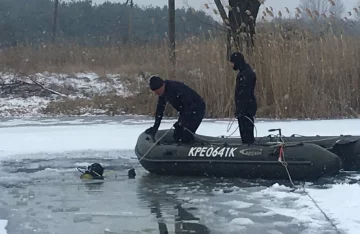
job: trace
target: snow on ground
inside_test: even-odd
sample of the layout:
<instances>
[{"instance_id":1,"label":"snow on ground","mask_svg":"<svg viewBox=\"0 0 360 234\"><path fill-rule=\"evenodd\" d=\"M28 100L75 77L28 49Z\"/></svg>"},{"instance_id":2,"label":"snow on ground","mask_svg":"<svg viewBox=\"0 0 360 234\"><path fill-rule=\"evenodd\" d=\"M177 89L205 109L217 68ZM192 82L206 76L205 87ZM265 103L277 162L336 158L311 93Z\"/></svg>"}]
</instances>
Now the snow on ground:
<instances>
[{"instance_id":1,"label":"snow on ground","mask_svg":"<svg viewBox=\"0 0 360 234\"><path fill-rule=\"evenodd\" d=\"M50 101L50 99L48 98L44 98L33 96L34 97L22 98L0 98L0 112L2 117L13 116L39 116L40 109L46 107Z\"/></svg>"},{"instance_id":2,"label":"snow on ground","mask_svg":"<svg viewBox=\"0 0 360 234\"><path fill-rule=\"evenodd\" d=\"M63 89L70 93L66 96L71 99L84 98L88 98L89 96L100 95L111 93L124 97L130 96L134 94L134 90L128 90L128 82L122 74L106 74L104 77L94 73L76 73L72 74L52 73L47 72L34 74L31 78L11 73L0 73L0 82L5 85L11 84L16 80L21 80L33 84L32 79L50 89L63 93ZM19 116L28 117L43 116L40 112L41 108L46 107L50 101L57 99L60 97L54 94L50 97L46 97L32 96L24 98L20 97L7 96L0 99L0 116L4 117L11 116ZM139 77L133 77L132 84L140 81ZM58 91L59 87L62 89Z\"/></svg>"},{"instance_id":3,"label":"snow on ground","mask_svg":"<svg viewBox=\"0 0 360 234\"><path fill-rule=\"evenodd\" d=\"M7 234L6 228L8 221L6 220L0 220L0 234Z\"/></svg>"},{"instance_id":4,"label":"snow on ground","mask_svg":"<svg viewBox=\"0 0 360 234\"><path fill-rule=\"evenodd\" d=\"M91 125L81 125L82 120L74 120L72 125L52 126L42 125L29 127L21 125L21 121L17 119L17 124L4 122L0 122L0 139L1 145L0 160L5 160L9 158L20 158L29 157L28 153L45 152L56 152L82 150L113 150L126 149L133 150L139 134L153 124L153 120L145 121L146 120L118 122L114 120L113 122L101 124L97 122ZM360 217L358 213L360 206L360 184L334 184L325 189L316 189L308 185L306 189L324 211L339 229L345 230L349 234L356 234L360 228ZM258 197L264 207L268 208L272 214L281 214L293 218L293 223L307 223L310 228L320 233L324 225L329 225L323 215L306 195L298 193L290 193L288 187L280 186L276 184L251 195ZM336 135L345 134L360 135L360 129L354 128L360 124L360 118L351 120L294 121L256 121L257 132L258 136L269 135L268 128L282 128L284 135L298 134L303 135ZM214 121L206 120L201 125L197 133L211 136L228 135L227 129L228 121ZM229 225L251 225L251 220L239 217L232 221ZM228 202L234 209L241 208L246 208L249 204L232 200ZM164 120L160 129L165 129L171 127L175 120ZM230 132L234 131L236 124L234 124ZM292 200L292 205L287 204ZM235 136L239 135L237 130ZM273 225L284 225L280 223Z\"/></svg>"},{"instance_id":5,"label":"snow on ground","mask_svg":"<svg viewBox=\"0 0 360 234\"><path fill-rule=\"evenodd\" d=\"M38 82L45 85L45 87L50 88L54 84L64 87L72 88L77 90L77 97L86 97L83 93L90 93L105 94L110 92L114 92L120 96L128 96L132 95L127 89L124 85L124 80L120 74L106 74L106 76L99 76L98 74L90 72L88 73L77 73L71 74L53 73L45 72L43 73L37 73L30 77L34 78ZM27 82L32 83L31 79L20 75L20 77L15 74L11 73L0 73L0 76L4 83L4 84L8 84L16 78Z\"/></svg>"}]
</instances>

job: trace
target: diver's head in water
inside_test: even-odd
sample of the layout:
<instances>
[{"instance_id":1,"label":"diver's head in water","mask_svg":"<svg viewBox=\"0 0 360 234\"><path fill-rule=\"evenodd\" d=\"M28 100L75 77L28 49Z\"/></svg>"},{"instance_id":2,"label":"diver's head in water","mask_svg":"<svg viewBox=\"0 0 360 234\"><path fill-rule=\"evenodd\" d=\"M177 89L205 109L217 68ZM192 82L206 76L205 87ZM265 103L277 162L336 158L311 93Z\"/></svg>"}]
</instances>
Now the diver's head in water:
<instances>
[{"instance_id":1,"label":"diver's head in water","mask_svg":"<svg viewBox=\"0 0 360 234\"><path fill-rule=\"evenodd\" d=\"M98 163L94 163L89 166L88 167L86 171L81 176L82 179L103 179L104 168Z\"/></svg>"}]
</instances>

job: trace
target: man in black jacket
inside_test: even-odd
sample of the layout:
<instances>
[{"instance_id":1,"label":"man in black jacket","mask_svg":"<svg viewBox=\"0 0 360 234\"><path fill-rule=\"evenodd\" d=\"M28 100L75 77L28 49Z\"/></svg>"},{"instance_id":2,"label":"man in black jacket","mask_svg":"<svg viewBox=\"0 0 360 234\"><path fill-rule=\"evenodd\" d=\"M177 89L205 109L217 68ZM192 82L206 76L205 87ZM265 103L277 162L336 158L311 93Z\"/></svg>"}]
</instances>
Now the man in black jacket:
<instances>
[{"instance_id":1,"label":"man in black jacket","mask_svg":"<svg viewBox=\"0 0 360 234\"><path fill-rule=\"evenodd\" d=\"M174 125L175 129L173 137L177 142L188 143L194 140L194 136L193 136L201 123L205 113L205 103L199 94L185 84L181 82L169 80L163 80L157 76L152 76L150 79L150 89L156 93L159 96L155 116L155 121L154 126L146 130L145 133L154 135L157 131L160 125L162 119L166 104L168 102L180 113L178 121Z\"/></svg>"},{"instance_id":2,"label":"man in black jacket","mask_svg":"<svg viewBox=\"0 0 360 234\"><path fill-rule=\"evenodd\" d=\"M253 144L255 140L254 137L254 117L256 114L257 108L257 104L256 99L254 94L254 90L256 85L256 75L255 73L248 63L246 63L243 55L239 52L234 52L230 57L230 61L234 70L240 70L236 78L235 97L235 116L238 120L239 128L241 137L243 144Z\"/></svg>"}]
</instances>

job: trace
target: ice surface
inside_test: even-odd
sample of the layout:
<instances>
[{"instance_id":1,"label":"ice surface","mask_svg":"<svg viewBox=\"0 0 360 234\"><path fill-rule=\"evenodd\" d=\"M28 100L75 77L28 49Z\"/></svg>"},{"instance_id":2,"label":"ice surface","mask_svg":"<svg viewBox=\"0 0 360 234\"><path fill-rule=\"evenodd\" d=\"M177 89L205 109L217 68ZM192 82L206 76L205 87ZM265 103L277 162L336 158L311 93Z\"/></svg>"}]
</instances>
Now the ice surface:
<instances>
[{"instance_id":1,"label":"ice surface","mask_svg":"<svg viewBox=\"0 0 360 234\"><path fill-rule=\"evenodd\" d=\"M113 150L126 149L133 150L138 137L144 130L153 125L153 121L144 121L143 124L129 124L129 120L125 123L97 124L96 122L91 125L55 126L21 126L21 121L19 120L15 123L9 124L6 122L0 122L0 127L7 126L7 128L2 128L0 132L1 149L0 153L0 157L10 154L36 153L39 152L57 152L81 150ZM284 135L298 134L303 135L314 135L318 134L325 135L334 135L347 134L360 135L360 130L354 127L360 125L360 120L334 120L310 121L264 122L266 121L256 122L257 136L264 136L269 134L268 129L273 128L281 128ZM234 124L231 130L227 132L228 121L219 121L215 122L205 121L200 126L197 132L199 134L214 136L228 135L235 131L236 125ZM167 129L171 127L176 120L167 120L161 124L160 129ZM238 138L239 134L237 129L233 136Z\"/></svg>"},{"instance_id":2,"label":"ice surface","mask_svg":"<svg viewBox=\"0 0 360 234\"><path fill-rule=\"evenodd\" d=\"M250 208L253 204L251 203L239 201L234 200L232 201L223 202L222 204L227 205L233 208L239 209Z\"/></svg>"},{"instance_id":3,"label":"ice surface","mask_svg":"<svg viewBox=\"0 0 360 234\"><path fill-rule=\"evenodd\" d=\"M0 234L7 234L6 228L8 221L6 220L0 220Z\"/></svg>"},{"instance_id":4,"label":"ice surface","mask_svg":"<svg viewBox=\"0 0 360 234\"><path fill-rule=\"evenodd\" d=\"M250 219L246 218L237 218L233 219L230 223L230 224L241 225L250 225L255 223Z\"/></svg>"},{"instance_id":5,"label":"ice surface","mask_svg":"<svg viewBox=\"0 0 360 234\"><path fill-rule=\"evenodd\" d=\"M124 149L133 150L139 134L152 125L154 121L138 121L134 123L130 120L123 123L112 122L100 124L96 122L91 125L73 125L51 126L41 125L28 127L23 125L21 121L17 120L10 123L6 122L0 122L0 139L1 143L0 160L4 160L8 158L20 158L27 154L42 152L59 152L81 150L115 150ZM325 227L331 230L331 226L309 197L303 194L290 192L290 188L282 185L274 184L274 185L248 195L247 201L254 199L260 201L262 207L268 208L267 212L255 212L252 217L259 218L266 216L284 215L293 219L289 222L280 221L272 224L276 226L284 226L292 224L301 224L309 229L303 233L322 233ZM323 189L317 189L308 186L306 189L339 229L343 230L348 234L356 234L360 228L360 217L358 213L360 206L360 184L335 184ZM303 135L334 135L347 134L360 135L360 129L356 128L360 123L359 119L352 120L295 121L272 122L260 121L256 122L258 136L269 135L268 128L281 128L284 135L298 134ZM229 223L234 230L245 230L251 226L253 219L241 217L241 212L252 205L242 200L230 199L227 204L223 204L233 216ZM226 130L229 121L218 121L214 122L204 121L196 133L215 136L230 134ZM195 198L191 199L191 203L207 206L208 199ZM162 122L161 129L166 129L172 126L175 120ZM241 193L244 191L234 189L234 193ZM235 123L230 133L235 130ZM47 169L44 173L51 173ZM241 195L246 199L246 194ZM235 136L239 135L237 130Z\"/></svg>"},{"instance_id":6,"label":"ice surface","mask_svg":"<svg viewBox=\"0 0 360 234\"><path fill-rule=\"evenodd\" d=\"M267 208L270 209L272 214L281 214L289 217L293 217L293 222L300 223L306 225L309 229L307 233L322 233L324 227L330 224L325 217L306 194L296 193L291 193L289 188L275 184L271 187L270 187L250 195L252 199L256 198L260 200L262 205ZM360 184L336 184L326 189L322 189L306 188L306 190L319 206L338 228L348 234L357 234L360 227L360 217L358 213L360 205L358 198L360 195Z\"/></svg>"},{"instance_id":7,"label":"ice surface","mask_svg":"<svg viewBox=\"0 0 360 234\"><path fill-rule=\"evenodd\" d=\"M346 233L351 234L359 233L360 227L360 217L359 213L360 209L360 184L337 184L328 189L321 190L315 189L306 189L317 202L318 204L330 218L336 219L337 226L342 229L346 231Z\"/></svg>"}]
</instances>

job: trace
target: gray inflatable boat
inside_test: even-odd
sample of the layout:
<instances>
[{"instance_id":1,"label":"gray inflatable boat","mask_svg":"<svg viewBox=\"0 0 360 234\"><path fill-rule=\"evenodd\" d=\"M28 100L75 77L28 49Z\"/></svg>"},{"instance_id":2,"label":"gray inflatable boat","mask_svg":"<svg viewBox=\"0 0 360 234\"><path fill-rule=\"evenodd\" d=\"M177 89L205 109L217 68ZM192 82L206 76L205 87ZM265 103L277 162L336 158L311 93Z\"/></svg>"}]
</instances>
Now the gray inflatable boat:
<instances>
[{"instance_id":1,"label":"gray inflatable boat","mask_svg":"<svg viewBox=\"0 0 360 234\"><path fill-rule=\"evenodd\" d=\"M314 180L324 176L334 175L338 173L343 166L342 159L336 154L336 150L337 145L327 141L319 141L318 145L313 142L301 142L302 139L320 139L316 137L304 138L295 137L289 138L284 138L285 143L279 142L277 138L271 135L266 137L257 138L255 144L251 145L242 145L240 138L212 137L195 134L195 142L188 144L183 144L175 143L172 136L173 130L159 130L155 137L144 133L139 135L135 148L135 152L142 166L151 173L167 175L194 176L234 177L247 178L278 179L290 179L285 167L286 165L292 180ZM334 139L333 143L337 142L341 145L340 141Z\"/></svg>"},{"instance_id":2,"label":"gray inflatable boat","mask_svg":"<svg viewBox=\"0 0 360 234\"><path fill-rule=\"evenodd\" d=\"M342 162L342 169L346 171L360 171L360 136L345 135L333 136L322 136L318 135L314 136L303 136L295 134L287 137L282 136L283 141L286 143L309 143L317 145L335 154L341 158ZM265 137L257 138L256 142L261 143L270 142L274 142L279 141L279 137L275 135L270 135ZM279 129L272 129L275 130L281 130Z\"/></svg>"}]
</instances>

